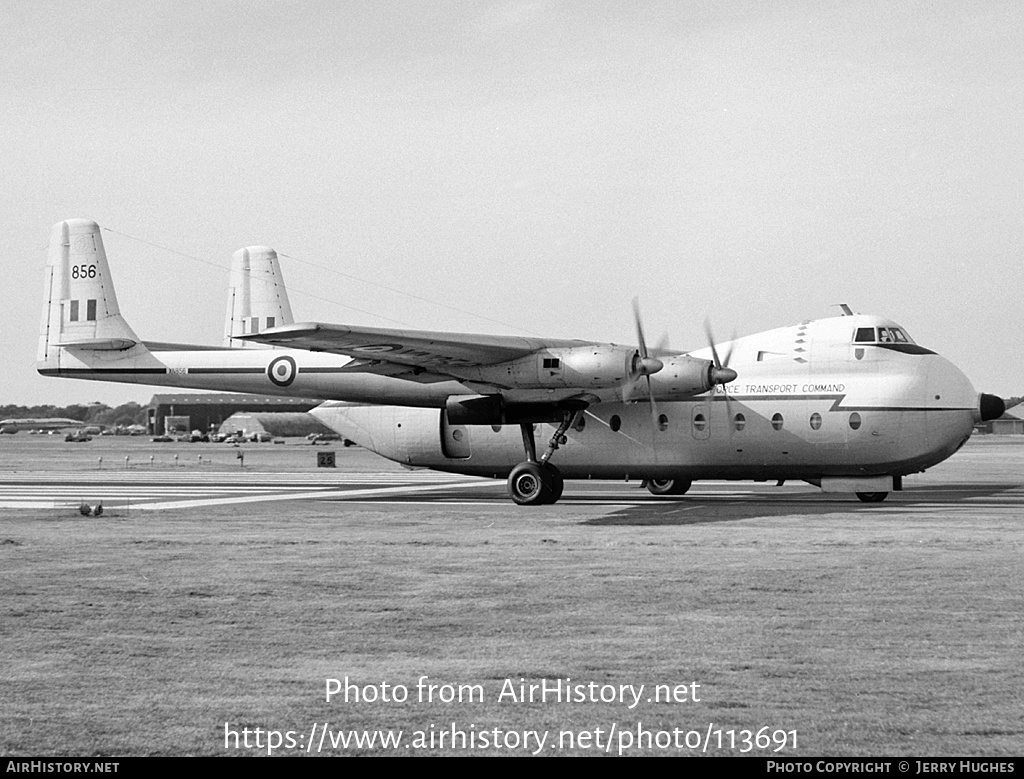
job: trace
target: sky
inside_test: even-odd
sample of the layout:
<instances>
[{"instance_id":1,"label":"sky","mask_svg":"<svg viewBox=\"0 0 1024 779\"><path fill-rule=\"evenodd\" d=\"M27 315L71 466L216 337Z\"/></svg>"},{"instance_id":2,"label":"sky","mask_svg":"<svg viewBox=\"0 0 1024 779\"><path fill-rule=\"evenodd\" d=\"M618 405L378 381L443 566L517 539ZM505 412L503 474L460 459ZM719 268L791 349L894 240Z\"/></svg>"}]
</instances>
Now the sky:
<instances>
[{"instance_id":1,"label":"sky","mask_svg":"<svg viewBox=\"0 0 1024 779\"><path fill-rule=\"evenodd\" d=\"M49 232L59 220L84 216L100 223L123 316L145 340L221 343L230 255L243 245L266 244L279 251L296 320L636 343L630 300L639 297L649 342L666 333L674 349L700 349L707 318L721 340L838 313L835 303L895 319L919 342L958 364L980 392L1024 395L1021 355L1024 223L1024 4L1016 2L599 2L341 2L90 2L5 1L0 4L0 181L4 385L0 403L146 402L160 388L39 377L34 366Z\"/></svg>"}]
</instances>

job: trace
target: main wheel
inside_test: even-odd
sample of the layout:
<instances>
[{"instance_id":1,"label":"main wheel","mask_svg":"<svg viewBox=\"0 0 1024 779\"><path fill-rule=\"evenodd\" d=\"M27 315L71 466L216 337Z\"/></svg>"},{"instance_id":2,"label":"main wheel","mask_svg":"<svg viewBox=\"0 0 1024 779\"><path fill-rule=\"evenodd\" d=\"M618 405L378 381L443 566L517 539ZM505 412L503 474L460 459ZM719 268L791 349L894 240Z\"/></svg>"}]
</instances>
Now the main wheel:
<instances>
[{"instance_id":1,"label":"main wheel","mask_svg":"<svg viewBox=\"0 0 1024 779\"><path fill-rule=\"evenodd\" d=\"M513 501L519 505L541 505L553 502L552 497L554 493L552 476L549 470L537 462L523 462L514 467L508 478L508 488L509 494Z\"/></svg>"},{"instance_id":2,"label":"main wheel","mask_svg":"<svg viewBox=\"0 0 1024 779\"><path fill-rule=\"evenodd\" d=\"M548 502L552 504L559 500L562 495L564 487L564 479L558 468L548 462L543 464L542 467L547 473L551 488L551 494Z\"/></svg>"},{"instance_id":3,"label":"main wheel","mask_svg":"<svg viewBox=\"0 0 1024 779\"><path fill-rule=\"evenodd\" d=\"M647 481L647 487L648 491L655 495L681 495L686 493L690 488L692 484L692 480L678 479L651 479Z\"/></svg>"},{"instance_id":4,"label":"main wheel","mask_svg":"<svg viewBox=\"0 0 1024 779\"><path fill-rule=\"evenodd\" d=\"M888 492L857 492L856 495L862 502L872 503L876 503L884 501L888 495Z\"/></svg>"}]
</instances>

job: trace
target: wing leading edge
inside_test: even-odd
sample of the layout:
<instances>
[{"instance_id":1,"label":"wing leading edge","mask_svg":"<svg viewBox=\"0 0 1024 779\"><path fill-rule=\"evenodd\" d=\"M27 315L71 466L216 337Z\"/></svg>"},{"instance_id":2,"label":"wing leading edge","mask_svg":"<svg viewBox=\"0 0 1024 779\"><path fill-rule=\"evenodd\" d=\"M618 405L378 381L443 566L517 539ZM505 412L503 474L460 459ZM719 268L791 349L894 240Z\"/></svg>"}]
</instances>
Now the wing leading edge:
<instances>
[{"instance_id":1,"label":"wing leading edge","mask_svg":"<svg viewBox=\"0 0 1024 779\"><path fill-rule=\"evenodd\" d=\"M442 373L455 369L494 365L517 359L542 350L571 348L597 344L589 341L423 331L359 327L319 323L300 323L270 329L241 337L246 340L282 347L350 356L357 359L390 362Z\"/></svg>"}]
</instances>

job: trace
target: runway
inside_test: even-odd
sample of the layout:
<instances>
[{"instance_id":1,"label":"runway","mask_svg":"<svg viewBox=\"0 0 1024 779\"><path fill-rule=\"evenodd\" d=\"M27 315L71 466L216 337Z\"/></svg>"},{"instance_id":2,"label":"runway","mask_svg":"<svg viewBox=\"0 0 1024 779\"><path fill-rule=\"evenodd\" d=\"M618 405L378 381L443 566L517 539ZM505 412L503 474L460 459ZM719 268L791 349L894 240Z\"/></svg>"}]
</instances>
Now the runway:
<instances>
[{"instance_id":1,"label":"runway","mask_svg":"<svg viewBox=\"0 0 1024 779\"><path fill-rule=\"evenodd\" d=\"M424 471L352 473L245 473L147 472L139 470L122 472L5 474L0 479L0 509L49 509L61 512L76 510L81 503L100 504L109 512L192 510L222 506L309 501L412 508L417 505L460 507L482 511L511 508L504 481ZM852 495L821 493L817 488L800 482L782 485L742 482L698 482L685 497L652 496L637 483L569 481L558 505L540 510L556 511L561 507L585 507L623 518L655 521L699 509L703 517L732 517L853 511L869 515L979 512L1020 512L1024 505L1024 484L1017 482L987 483L913 484L879 504L862 504Z\"/></svg>"}]
</instances>

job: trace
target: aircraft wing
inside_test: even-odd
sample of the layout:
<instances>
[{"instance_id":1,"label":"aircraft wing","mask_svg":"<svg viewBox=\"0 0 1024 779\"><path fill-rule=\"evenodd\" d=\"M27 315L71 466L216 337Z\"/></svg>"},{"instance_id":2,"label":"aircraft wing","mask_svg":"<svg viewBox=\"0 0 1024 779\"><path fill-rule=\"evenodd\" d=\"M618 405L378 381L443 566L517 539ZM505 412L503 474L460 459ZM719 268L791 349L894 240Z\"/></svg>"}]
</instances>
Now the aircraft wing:
<instances>
[{"instance_id":1,"label":"aircraft wing","mask_svg":"<svg viewBox=\"0 0 1024 779\"><path fill-rule=\"evenodd\" d=\"M453 368L492 365L519 358L544 349L580 347L594 342L574 340L374 328L318 323L301 323L273 328L239 338L281 347L339 354L363 360L381 361L412 366L443 373Z\"/></svg>"}]
</instances>

